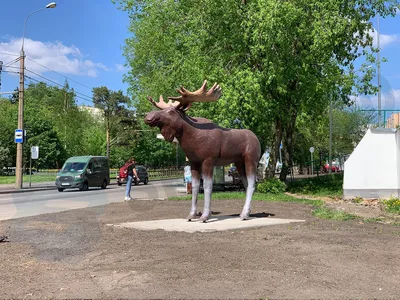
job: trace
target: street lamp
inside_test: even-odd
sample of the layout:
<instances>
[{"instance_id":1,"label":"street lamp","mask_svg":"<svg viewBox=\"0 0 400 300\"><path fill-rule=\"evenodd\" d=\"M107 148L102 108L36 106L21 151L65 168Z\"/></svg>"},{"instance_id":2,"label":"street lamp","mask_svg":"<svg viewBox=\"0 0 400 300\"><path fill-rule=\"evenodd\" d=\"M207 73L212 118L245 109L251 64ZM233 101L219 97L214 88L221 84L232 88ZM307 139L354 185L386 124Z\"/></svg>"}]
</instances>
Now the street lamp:
<instances>
[{"instance_id":1,"label":"street lamp","mask_svg":"<svg viewBox=\"0 0 400 300\"><path fill-rule=\"evenodd\" d=\"M381 123L381 79L380 60L380 16L378 13L377 20L377 51L377 61L378 81L378 127L380 127Z\"/></svg>"},{"instance_id":2,"label":"street lamp","mask_svg":"<svg viewBox=\"0 0 400 300\"><path fill-rule=\"evenodd\" d=\"M56 8L56 2L52 2L48 4L47 3L46 7L34 11L27 16L24 23L23 33L22 40L22 45L20 53L20 71L19 92L19 96L18 103L19 101L18 110L18 129L23 130L24 126L23 118L24 114L24 68L25 70L24 62L25 58L24 47L24 41L26 26L27 21L31 15L38 12L48 8ZM16 180L15 187L21 189L22 189L23 185L23 173L22 169L23 155L23 139L21 143L17 143L16 164Z\"/></svg>"}]
</instances>

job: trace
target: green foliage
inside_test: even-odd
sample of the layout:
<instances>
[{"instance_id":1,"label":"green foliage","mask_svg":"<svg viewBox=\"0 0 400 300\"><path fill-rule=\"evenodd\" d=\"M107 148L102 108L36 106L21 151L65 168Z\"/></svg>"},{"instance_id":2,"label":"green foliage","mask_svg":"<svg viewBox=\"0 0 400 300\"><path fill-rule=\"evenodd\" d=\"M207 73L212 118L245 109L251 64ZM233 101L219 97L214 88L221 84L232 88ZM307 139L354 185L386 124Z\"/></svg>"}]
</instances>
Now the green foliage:
<instances>
[{"instance_id":1,"label":"green foliage","mask_svg":"<svg viewBox=\"0 0 400 300\"><path fill-rule=\"evenodd\" d=\"M298 117L296 124L297 131L294 136L294 152L293 159L295 164L303 167L305 163L310 161L310 154L309 149L311 145L315 148L314 157L316 160L321 155L323 158L328 156L329 142L329 109L327 108L325 113L317 118L304 113ZM334 156L339 156L348 154L352 152L354 148L364 135L367 127L371 120L370 115L355 108L350 108L338 107L333 109L332 126L332 146Z\"/></svg>"},{"instance_id":2,"label":"green foliage","mask_svg":"<svg viewBox=\"0 0 400 300\"><path fill-rule=\"evenodd\" d=\"M312 0L281 1L275 0L236 1L214 0L192 1L156 0L115 0L129 15L131 36L126 40L125 53L130 70L125 79L129 84L134 104L142 114L152 108L146 99L147 95L158 95L173 96L177 87L182 84L190 90L197 89L204 79L220 82L223 89L223 96L218 103L194 104L189 114L208 118L224 126L236 127L234 121L239 118L241 127L252 130L260 139L263 147L272 145L276 152L282 139L284 143L284 164L293 161L295 135L299 128L296 124L298 116L308 115L313 122L325 114L330 101L341 104L351 104L350 96L356 92L374 93L375 89L371 83L374 70L362 67L360 72L355 71L359 56L366 56L367 64L375 62L372 34L372 19L379 13L381 17L394 16L399 5L398 0L382 1L368 1ZM276 156L272 150L271 166L275 166Z\"/></svg>"},{"instance_id":3,"label":"green foliage","mask_svg":"<svg viewBox=\"0 0 400 300\"><path fill-rule=\"evenodd\" d=\"M95 105L95 107L101 109L104 113L104 118L106 141L106 156L110 157L110 150L113 137L117 137L125 129L124 126L119 126L124 117L127 113L126 105L130 102L128 96L124 96L121 90L117 91L110 91L107 87L103 86L102 87L93 88L93 102Z\"/></svg>"},{"instance_id":4,"label":"green foliage","mask_svg":"<svg viewBox=\"0 0 400 300\"><path fill-rule=\"evenodd\" d=\"M8 148L5 148L0 146L0 173L1 173L4 167L8 167L9 166L11 162L10 161L10 152Z\"/></svg>"},{"instance_id":5,"label":"green foliage","mask_svg":"<svg viewBox=\"0 0 400 300\"><path fill-rule=\"evenodd\" d=\"M321 196L336 197L341 197L343 194L343 174L335 174L333 175L325 175L317 177L298 180L293 181L288 184L287 191L293 193L315 195Z\"/></svg>"},{"instance_id":6,"label":"green foliage","mask_svg":"<svg viewBox=\"0 0 400 300\"><path fill-rule=\"evenodd\" d=\"M344 221L351 220L356 218L356 216L342 211L329 208L325 206L321 206L313 211L313 215L320 218L325 219L330 219Z\"/></svg>"},{"instance_id":7,"label":"green foliage","mask_svg":"<svg viewBox=\"0 0 400 300\"><path fill-rule=\"evenodd\" d=\"M268 179L258 183L257 187L257 191L261 193L267 193L276 194L285 192L286 188L286 184L278 179L274 177L275 178Z\"/></svg>"},{"instance_id":8,"label":"green foliage","mask_svg":"<svg viewBox=\"0 0 400 300\"><path fill-rule=\"evenodd\" d=\"M63 88L49 86L44 83L30 84L25 91L24 126L27 132L27 140L23 147L23 159L25 168L29 167L30 150L31 146L39 146L39 159L33 161L35 168L60 168L68 157L80 155L107 155L107 120L100 116L92 113L85 108L77 105L75 95L66 82ZM105 115L109 116L109 124L110 166L118 168L131 156L138 150L139 162L150 166L159 165L175 165L176 157L176 151L175 147L155 138L157 132L149 130L143 123L140 115L141 125L137 123L136 111L128 109L129 99L120 92L113 92L102 86L101 93L95 93L96 105L103 110ZM6 166L11 167L15 166L16 146L14 142L14 131L17 127L18 98L14 97L10 99L0 98L0 120L2 128L0 135L0 167ZM181 151L179 157L182 162L183 160Z\"/></svg>"},{"instance_id":9,"label":"green foliage","mask_svg":"<svg viewBox=\"0 0 400 300\"><path fill-rule=\"evenodd\" d=\"M385 210L392 213L400 214L400 199L392 197L386 200L383 200L383 203L385 207Z\"/></svg>"}]
</instances>

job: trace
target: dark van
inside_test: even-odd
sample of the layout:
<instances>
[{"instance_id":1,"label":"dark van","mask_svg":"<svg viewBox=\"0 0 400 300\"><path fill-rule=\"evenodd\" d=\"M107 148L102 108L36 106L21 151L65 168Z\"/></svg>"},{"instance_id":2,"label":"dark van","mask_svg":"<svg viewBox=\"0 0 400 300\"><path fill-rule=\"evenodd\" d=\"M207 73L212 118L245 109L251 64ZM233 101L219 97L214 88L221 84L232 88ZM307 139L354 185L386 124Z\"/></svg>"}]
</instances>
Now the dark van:
<instances>
[{"instance_id":1,"label":"dark van","mask_svg":"<svg viewBox=\"0 0 400 300\"><path fill-rule=\"evenodd\" d=\"M64 164L62 169L57 174L56 181L55 183L60 193L67 188L78 188L83 191L88 189L90 187L100 187L104 190L110 182L110 174L108 157L98 156L78 156L69 158Z\"/></svg>"}]
</instances>

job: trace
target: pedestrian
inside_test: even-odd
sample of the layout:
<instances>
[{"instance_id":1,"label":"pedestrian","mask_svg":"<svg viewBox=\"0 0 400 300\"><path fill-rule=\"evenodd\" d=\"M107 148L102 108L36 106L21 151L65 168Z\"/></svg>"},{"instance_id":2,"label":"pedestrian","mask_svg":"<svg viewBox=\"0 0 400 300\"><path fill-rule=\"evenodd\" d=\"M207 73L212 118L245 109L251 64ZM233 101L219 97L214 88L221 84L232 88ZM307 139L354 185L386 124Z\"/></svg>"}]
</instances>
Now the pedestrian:
<instances>
[{"instance_id":1,"label":"pedestrian","mask_svg":"<svg viewBox=\"0 0 400 300\"><path fill-rule=\"evenodd\" d=\"M131 200L131 198L130 194L133 178L134 174L136 177L137 181L139 181L140 180L137 173L135 166L135 160L134 158L130 158L127 163L128 164L127 171L128 179L127 177L126 190L125 200Z\"/></svg>"},{"instance_id":2,"label":"pedestrian","mask_svg":"<svg viewBox=\"0 0 400 300\"><path fill-rule=\"evenodd\" d=\"M186 161L186 166L184 168L184 177L187 190L187 194L191 194L192 192L192 179L191 168L188 161Z\"/></svg>"}]
</instances>

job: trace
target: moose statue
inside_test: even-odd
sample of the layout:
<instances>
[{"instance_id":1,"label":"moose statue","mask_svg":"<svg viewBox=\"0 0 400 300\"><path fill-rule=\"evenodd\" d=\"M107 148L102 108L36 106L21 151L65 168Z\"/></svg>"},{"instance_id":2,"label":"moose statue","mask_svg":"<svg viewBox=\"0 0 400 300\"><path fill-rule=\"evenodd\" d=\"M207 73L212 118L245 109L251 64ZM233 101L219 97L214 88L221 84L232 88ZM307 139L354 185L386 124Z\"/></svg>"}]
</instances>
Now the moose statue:
<instances>
[{"instance_id":1,"label":"moose statue","mask_svg":"<svg viewBox=\"0 0 400 300\"><path fill-rule=\"evenodd\" d=\"M190 117L185 113L190 107L193 102L215 102L220 98L222 91L220 86L216 84L210 89L206 90L207 81L204 81L202 87L195 92L191 92L182 87L177 90L181 96L177 97L168 97L169 101L165 102L160 95L159 102L155 102L151 97L146 97L160 111L152 111L145 116L145 123L152 127L158 126L165 140L171 142L176 138L190 162L192 177L192 203L190 212L187 218L188 222L197 217L197 200L199 191L201 174L203 178L204 198L204 208L199 221L206 222L211 216L211 197L213 185L213 166L224 166L230 163L235 163L246 191L246 200L240 217L242 221L250 218L251 202L255 187L256 181L257 165L261 155L261 149L259 141L253 132L245 129L228 129L220 127L207 119Z\"/></svg>"}]
</instances>

